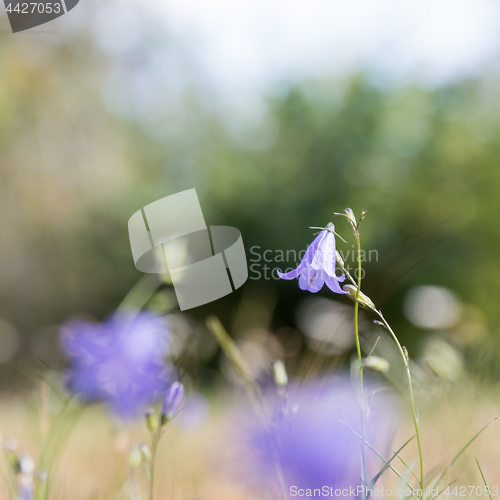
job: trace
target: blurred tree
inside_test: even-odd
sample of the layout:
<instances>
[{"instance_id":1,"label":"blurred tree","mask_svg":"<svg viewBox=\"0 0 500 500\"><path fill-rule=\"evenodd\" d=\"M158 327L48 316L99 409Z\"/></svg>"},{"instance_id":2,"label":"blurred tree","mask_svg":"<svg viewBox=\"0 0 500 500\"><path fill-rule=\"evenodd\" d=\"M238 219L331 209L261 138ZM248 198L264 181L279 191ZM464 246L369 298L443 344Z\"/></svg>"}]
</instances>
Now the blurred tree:
<instances>
[{"instance_id":1,"label":"blurred tree","mask_svg":"<svg viewBox=\"0 0 500 500\"><path fill-rule=\"evenodd\" d=\"M230 124L200 78L164 90L163 82L171 80L157 59L175 51L162 39L153 45L149 38L126 53L109 54L83 29L58 44L46 38L34 47L25 40L4 43L0 48L0 209L4 219L0 232L0 317L9 320L28 337L41 326L62 321L68 315L83 312L101 317L110 313L141 274L134 269L128 244L127 219L132 213L154 200L181 190L197 187L208 224L234 225L242 230L247 253L254 244L263 250L302 250L313 238L309 226L326 225L332 213L350 206L358 213L365 207L369 214L363 225L363 247L378 251L378 262L367 262L364 289L391 316L405 343L411 344L421 334L403 318L401 303L407 290L417 284L439 284L455 290L465 302L478 305L488 317L490 333L498 339L500 278L498 214L500 103L497 79L489 76L434 90L378 85L365 75L354 75L335 80L309 81L270 95L261 124L249 126L236 112ZM292 283L270 281L280 291L275 326L294 323L294 308L305 295ZM230 319L240 294L235 294L192 312L200 318L211 309ZM338 245L345 252L353 248L348 228L340 223L338 229L350 242ZM267 263L270 268L293 266L295 261ZM240 128L236 137L233 123L240 121Z\"/></svg>"}]
</instances>

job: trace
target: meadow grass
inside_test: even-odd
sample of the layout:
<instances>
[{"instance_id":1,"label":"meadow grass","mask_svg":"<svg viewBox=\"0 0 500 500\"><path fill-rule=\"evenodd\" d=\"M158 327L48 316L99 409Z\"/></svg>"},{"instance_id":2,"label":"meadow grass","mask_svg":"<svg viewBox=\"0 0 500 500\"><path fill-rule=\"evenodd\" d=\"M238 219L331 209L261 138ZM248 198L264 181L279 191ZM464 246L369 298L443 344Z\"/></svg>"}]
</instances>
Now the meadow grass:
<instances>
[{"instance_id":1,"label":"meadow grass","mask_svg":"<svg viewBox=\"0 0 500 500\"><path fill-rule=\"evenodd\" d=\"M234 418L235 402L228 398L214 398L211 402L212 411L204 423L194 430L187 430L173 421L159 445L155 490L156 498L182 499L245 500L256 498L271 498L248 473L251 459L237 445L228 428ZM55 500L130 498L129 489L130 470L127 464L127 454L131 443L147 440L148 434L142 422L127 428L115 428L103 407L92 406L85 409L73 428L55 465L51 498ZM500 409L500 388L486 388L472 379L463 379L458 386L451 387L440 396L422 402L420 415L423 451L426 457L427 471L436 470L436 478L468 439L474 435ZM478 486L484 484L473 454L478 457L485 477L490 487L500 484L500 445L500 426L492 425L458 461L446 477L443 486L456 479L454 486ZM40 448L40 438L37 424L37 412L29 397L4 396L0 403L0 427L4 439L16 438L19 449L29 453L36 461ZM404 423L398 428L393 440L393 451L412 434L411 420L404 419ZM418 455L415 443L411 443L400 453L404 462L418 471ZM400 480L390 469L382 476L379 486L396 488ZM136 475L142 490L147 492L147 477L141 469ZM405 476L405 466L397 459L391 462L397 471ZM2 481L1 498L9 498L5 483Z\"/></svg>"}]
</instances>

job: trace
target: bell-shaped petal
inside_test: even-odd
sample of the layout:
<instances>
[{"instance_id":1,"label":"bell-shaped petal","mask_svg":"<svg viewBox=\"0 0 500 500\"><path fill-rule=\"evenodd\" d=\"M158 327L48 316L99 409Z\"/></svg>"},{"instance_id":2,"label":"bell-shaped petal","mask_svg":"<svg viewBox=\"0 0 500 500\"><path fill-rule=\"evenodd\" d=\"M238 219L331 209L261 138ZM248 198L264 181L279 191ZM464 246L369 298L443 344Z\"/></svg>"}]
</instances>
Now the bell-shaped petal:
<instances>
[{"instance_id":1,"label":"bell-shaped petal","mask_svg":"<svg viewBox=\"0 0 500 500\"><path fill-rule=\"evenodd\" d=\"M315 293L321 290L325 282L332 291L339 294L343 294L348 293L340 287L339 282L344 282L345 275L338 277L336 273L337 255L334 228L333 224L329 223L325 229L319 233L307 250L299 266L295 269L286 273L277 272L279 277L286 280L290 280L299 277L299 286L302 290L306 290Z\"/></svg>"},{"instance_id":2,"label":"bell-shaped petal","mask_svg":"<svg viewBox=\"0 0 500 500\"><path fill-rule=\"evenodd\" d=\"M279 271L276 272L281 279L290 280L297 278L301 274L302 270L306 268L306 265L303 260L300 265L295 269L287 273L282 273Z\"/></svg>"},{"instance_id":3,"label":"bell-shaped petal","mask_svg":"<svg viewBox=\"0 0 500 500\"><path fill-rule=\"evenodd\" d=\"M313 293L320 291L324 284L325 280L322 271L318 271L308 268L303 270L300 276L299 283L299 287L303 290L307 290Z\"/></svg>"},{"instance_id":4,"label":"bell-shaped petal","mask_svg":"<svg viewBox=\"0 0 500 500\"><path fill-rule=\"evenodd\" d=\"M333 277L327 276L325 282L329 289L335 293L341 294L345 294L348 293L344 291L340 286L339 282L343 282L345 280L345 276L343 275L340 277Z\"/></svg>"}]
</instances>

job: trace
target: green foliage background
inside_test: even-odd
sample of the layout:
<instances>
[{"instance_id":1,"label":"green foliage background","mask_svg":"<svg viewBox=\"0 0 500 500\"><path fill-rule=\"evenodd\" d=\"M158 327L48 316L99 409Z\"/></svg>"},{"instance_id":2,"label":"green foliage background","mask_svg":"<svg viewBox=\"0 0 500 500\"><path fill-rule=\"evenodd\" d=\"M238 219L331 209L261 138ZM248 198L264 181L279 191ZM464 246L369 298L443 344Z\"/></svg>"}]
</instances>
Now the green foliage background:
<instances>
[{"instance_id":1,"label":"green foliage background","mask_svg":"<svg viewBox=\"0 0 500 500\"><path fill-rule=\"evenodd\" d=\"M467 303L477 306L487 320L488 335L467 346L471 369L488 366L487 373L494 373L500 323L500 270L498 225L500 176L500 96L496 74L433 89L403 86L365 74L291 83L270 91L265 99L266 113L256 126L235 110L232 125L226 119L228 109L219 104L201 77L189 78L175 92L158 84L148 91L150 101L137 98L135 74L150 67L153 53L175 54L165 35L149 34L133 51L115 57L105 52L86 29L78 29L56 42L49 37L38 40L4 38L0 52L0 317L11 322L23 335L23 360L29 359L29 342L45 326L62 323L71 314L83 313L102 318L111 312L141 275L132 265L126 224L130 215L147 203L184 189L197 188L208 224L234 225L241 230L247 250L254 245L273 250L302 249L313 239L309 226L326 225L332 213L350 206L357 212L368 209L362 232L364 248L378 250L379 261L366 264L365 292L386 311L405 344L417 347L420 333L402 315L404 293L416 284L436 284L451 288ZM304 294L293 283L270 281L279 296L273 326L294 325L294 310ZM234 294L212 306L229 324L241 294ZM348 228L339 224L338 230L350 241L340 247L347 251L352 243ZM210 310L206 306L193 314L201 318ZM0 373L7 377L7 366Z\"/></svg>"}]
</instances>

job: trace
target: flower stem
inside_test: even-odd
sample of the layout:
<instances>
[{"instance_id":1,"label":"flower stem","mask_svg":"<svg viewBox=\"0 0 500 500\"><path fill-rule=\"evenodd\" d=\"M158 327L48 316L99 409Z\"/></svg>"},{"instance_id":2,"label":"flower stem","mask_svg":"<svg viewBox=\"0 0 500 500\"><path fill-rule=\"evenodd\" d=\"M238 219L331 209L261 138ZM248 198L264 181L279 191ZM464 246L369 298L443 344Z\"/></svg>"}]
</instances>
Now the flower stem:
<instances>
[{"instance_id":1,"label":"flower stem","mask_svg":"<svg viewBox=\"0 0 500 500\"><path fill-rule=\"evenodd\" d=\"M362 452L364 473L366 474L366 465L364 459L364 447L365 443L364 436L364 410L363 387L363 367L359 340L358 323L358 316L361 287L361 264L360 249L359 226L364 217L364 213L356 226L353 221L348 215L335 212L331 220L338 216L342 216L350 220L357 242L358 273L357 282L342 265L344 272L349 279L357 288L355 300L355 327L356 343L358 358L360 365L360 380L361 394L362 416ZM423 499L424 475L423 458L417 413L414 399L408 353L405 348L401 346L399 340L380 310L376 309L373 303L368 307L377 314L385 327L390 333L397 345L403 360L407 374L408 386L412 410L414 425L417 439L420 465L420 488L422 492L421 498Z\"/></svg>"},{"instance_id":2,"label":"flower stem","mask_svg":"<svg viewBox=\"0 0 500 500\"><path fill-rule=\"evenodd\" d=\"M354 322L356 346L357 353L359 364L360 394L361 414L361 436L362 440L361 447L361 477L363 488L362 498L365 498L365 492L367 473L366 469L365 446L365 420L364 397L363 374L363 367L359 336L359 296L361 285L361 276L362 272L361 265L361 248L360 237L358 229L356 227L355 232L357 247L357 259L358 263L357 274L357 288L354 312Z\"/></svg>"},{"instance_id":3,"label":"flower stem","mask_svg":"<svg viewBox=\"0 0 500 500\"><path fill-rule=\"evenodd\" d=\"M161 426L153 433L151 443L151 458L149 470L149 481L150 485L149 492L149 500L154 500L154 479L156 463L157 448L161 437Z\"/></svg>"},{"instance_id":4,"label":"flower stem","mask_svg":"<svg viewBox=\"0 0 500 500\"><path fill-rule=\"evenodd\" d=\"M408 385L414 424L418 447L420 466L420 488L422 492L422 499L423 497L424 479L423 456L420 437L419 426L413 392L409 361L408 353L404 347L402 347L396 335L384 317L380 310L375 310L376 314L378 315L382 322L393 338L397 345L404 362L407 375Z\"/></svg>"}]
</instances>

